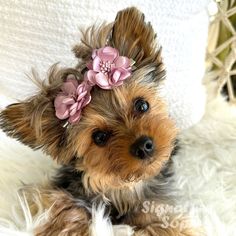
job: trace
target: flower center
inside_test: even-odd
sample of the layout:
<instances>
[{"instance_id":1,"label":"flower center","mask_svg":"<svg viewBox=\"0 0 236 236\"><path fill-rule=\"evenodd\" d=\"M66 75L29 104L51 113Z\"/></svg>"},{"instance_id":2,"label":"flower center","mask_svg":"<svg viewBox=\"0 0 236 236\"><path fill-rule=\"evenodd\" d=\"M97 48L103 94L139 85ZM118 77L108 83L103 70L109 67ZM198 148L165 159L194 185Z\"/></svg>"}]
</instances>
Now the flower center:
<instances>
[{"instance_id":1,"label":"flower center","mask_svg":"<svg viewBox=\"0 0 236 236\"><path fill-rule=\"evenodd\" d=\"M107 75L111 70L111 62L110 61L106 61L106 62L101 61L99 65L100 65L100 69L103 74Z\"/></svg>"}]
</instances>

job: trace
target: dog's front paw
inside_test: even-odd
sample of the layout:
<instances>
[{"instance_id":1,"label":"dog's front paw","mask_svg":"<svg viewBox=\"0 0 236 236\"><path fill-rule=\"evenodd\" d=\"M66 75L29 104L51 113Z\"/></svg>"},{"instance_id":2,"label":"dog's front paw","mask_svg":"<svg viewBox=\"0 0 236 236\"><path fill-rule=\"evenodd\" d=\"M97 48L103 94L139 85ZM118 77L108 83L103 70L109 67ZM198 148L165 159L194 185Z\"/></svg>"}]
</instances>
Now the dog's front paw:
<instances>
[{"instance_id":1,"label":"dog's front paw","mask_svg":"<svg viewBox=\"0 0 236 236\"><path fill-rule=\"evenodd\" d=\"M134 232L132 227L128 225L114 225L113 228L113 235L116 236L133 236Z\"/></svg>"}]
</instances>

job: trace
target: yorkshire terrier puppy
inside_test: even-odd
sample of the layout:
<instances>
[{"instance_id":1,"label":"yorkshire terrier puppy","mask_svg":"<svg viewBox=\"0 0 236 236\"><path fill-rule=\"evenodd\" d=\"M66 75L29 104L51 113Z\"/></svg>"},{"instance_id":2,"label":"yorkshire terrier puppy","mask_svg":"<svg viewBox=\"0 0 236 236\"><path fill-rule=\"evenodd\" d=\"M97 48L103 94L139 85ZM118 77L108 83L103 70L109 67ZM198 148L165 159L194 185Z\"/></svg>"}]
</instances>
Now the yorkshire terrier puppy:
<instances>
[{"instance_id":1,"label":"yorkshire terrier puppy","mask_svg":"<svg viewBox=\"0 0 236 236\"><path fill-rule=\"evenodd\" d=\"M2 111L0 117L0 126L7 134L34 149L42 148L44 152L63 165L55 178L47 188L39 188L41 203L45 209L49 209L47 220L35 228L35 235L40 236L74 235L79 236L90 235L91 213L92 204L105 204L107 213L113 224L125 224L133 227L133 235L157 236L172 235L198 235L192 226L184 227L161 227L161 220L155 213L142 211L144 201L164 202L158 198L159 192L157 181L160 175L164 178L163 170L166 166L173 150L177 131L174 123L169 117L165 103L159 96L160 84L165 76L165 72L161 56L161 52L156 42L156 36L150 23L145 23L143 14L135 8L128 8L119 12L114 22L110 24L104 24L99 27L93 26L83 32L81 43L75 46L73 50L78 60L77 68L59 69L55 65L49 72L48 79L40 84L40 92L36 95L23 102L12 104ZM36 211L32 202L31 208L32 212Z\"/></svg>"}]
</instances>

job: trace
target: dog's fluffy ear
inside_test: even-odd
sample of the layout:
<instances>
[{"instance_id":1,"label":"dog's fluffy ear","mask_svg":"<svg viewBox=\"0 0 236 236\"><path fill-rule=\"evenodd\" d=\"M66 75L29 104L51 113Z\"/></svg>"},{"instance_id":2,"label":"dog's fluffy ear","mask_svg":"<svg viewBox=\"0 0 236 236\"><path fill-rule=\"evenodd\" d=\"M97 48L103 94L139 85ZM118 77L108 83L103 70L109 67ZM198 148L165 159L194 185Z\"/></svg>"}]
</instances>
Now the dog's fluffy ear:
<instances>
[{"instance_id":1,"label":"dog's fluffy ear","mask_svg":"<svg viewBox=\"0 0 236 236\"><path fill-rule=\"evenodd\" d=\"M118 13L114 22L110 24L104 24L99 27L92 26L85 31L82 31L81 43L77 45L73 48L73 52L75 53L76 57L80 59L77 69L82 72L87 69L87 63L91 58L93 49L109 46L116 48L121 56L125 56L134 60L137 69L147 66L151 74L151 81L155 82L161 80L166 75L162 61L160 48L156 42L156 35L150 23L145 23L144 14L134 7L133 7L122 10Z\"/></svg>"},{"instance_id":2,"label":"dog's fluffy ear","mask_svg":"<svg viewBox=\"0 0 236 236\"><path fill-rule=\"evenodd\" d=\"M136 63L135 64L136 67L144 67L142 66L158 63L158 65L161 61L160 49L157 47L156 40L156 35L150 23L146 23L145 20L144 14L134 7L133 7L120 11L117 15L113 27L112 34L112 38L111 38L113 46L119 50L120 55L126 56L133 59Z\"/></svg>"},{"instance_id":3,"label":"dog's fluffy ear","mask_svg":"<svg viewBox=\"0 0 236 236\"><path fill-rule=\"evenodd\" d=\"M68 134L67 129L63 127L62 121L56 118L55 114L55 110L53 102L56 95L59 91L63 78L64 72L59 72L55 68L50 72L48 84L41 84L40 92L35 96L23 102L17 103L10 105L0 113L0 128L10 136L18 140L24 144L34 149L42 148L45 152L60 163L66 164L67 163L74 158L75 153L73 149L73 145L70 141L70 137Z\"/></svg>"},{"instance_id":4,"label":"dog's fluffy ear","mask_svg":"<svg viewBox=\"0 0 236 236\"><path fill-rule=\"evenodd\" d=\"M94 26L89 27L87 30L82 30L81 43L77 45L73 48L73 51L78 58L88 62L91 58L92 52L93 49L97 49L103 47L107 45L117 48L121 56L126 56L135 60L138 65L145 60L147 64L156 60L160 61L160 51L156 44L156 36L150 23L145 23L144 14L140 12L136 7L130 7L118 12L116 18L114 22L110 24L103 24L98 27Z\"/></svg>"}]
</instances>

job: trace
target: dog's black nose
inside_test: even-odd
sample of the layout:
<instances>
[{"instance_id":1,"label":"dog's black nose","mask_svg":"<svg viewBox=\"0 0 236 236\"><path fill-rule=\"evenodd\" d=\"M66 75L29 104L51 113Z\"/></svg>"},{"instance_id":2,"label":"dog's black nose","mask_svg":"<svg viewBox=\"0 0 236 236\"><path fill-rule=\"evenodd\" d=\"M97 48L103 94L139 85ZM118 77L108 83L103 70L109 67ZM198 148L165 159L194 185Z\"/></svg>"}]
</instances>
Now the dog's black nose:
<instances>
[{"instance_id":1,"label":"dog's black nose","mask_svg":"<svg viewBox=\"0 0 236 236\"><path fill-rule=\"evenodd\" d=\"M152 139L146 136L142 136L136 140L131 146L130 149L130 153L134 156L140 159L145 159L152 156L154 149L154 145Z\"/></svg>"}]
</instances>

